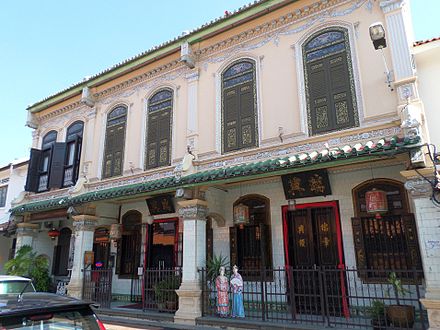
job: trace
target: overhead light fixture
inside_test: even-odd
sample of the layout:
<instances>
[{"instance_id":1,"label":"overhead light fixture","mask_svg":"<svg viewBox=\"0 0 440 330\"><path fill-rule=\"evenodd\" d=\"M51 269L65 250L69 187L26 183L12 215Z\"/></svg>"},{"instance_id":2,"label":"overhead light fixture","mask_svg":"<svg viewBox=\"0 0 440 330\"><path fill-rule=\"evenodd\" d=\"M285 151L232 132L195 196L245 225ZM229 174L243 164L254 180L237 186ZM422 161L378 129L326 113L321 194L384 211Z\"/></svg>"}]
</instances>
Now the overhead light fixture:
<instances>
[{"instance_id":1,"label":"overhead light fixture","mask_svg":"<svg viewBox=\"0 0 440 330\"><path fill-rule=\"evenodd\" d=\"M387 47L385 35L385 30L382 23L381 22L377 22L372 24L371 24L369 28L370 37L376 50L385 48Z\"/></svg>"},{"instance_id":2,"label":"overhead light fixture","mask_svg":"<svg viewBox=\"0 0 440 330\"><path fill-rule=\"evenodd\" d=\"M369 29L370 39L372 40L375 50L380 50L383 60L385 68L386 82L391 91L394 90L391 84L393 82L392 73L389 69L383 51L383 49L387 47L386 38L385 39L386 34L384 26L381 22L377 22L370 25Z\"/></svg>"}]
</instances>

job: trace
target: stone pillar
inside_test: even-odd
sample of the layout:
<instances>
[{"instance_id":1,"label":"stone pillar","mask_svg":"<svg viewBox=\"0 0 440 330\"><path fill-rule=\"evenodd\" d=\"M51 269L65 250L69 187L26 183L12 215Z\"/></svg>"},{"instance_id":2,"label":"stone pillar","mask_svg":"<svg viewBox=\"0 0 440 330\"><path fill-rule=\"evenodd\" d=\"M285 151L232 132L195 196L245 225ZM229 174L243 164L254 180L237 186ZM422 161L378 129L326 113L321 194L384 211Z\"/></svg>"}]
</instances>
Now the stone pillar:
<instances>
[{"instance_id":1,"label":"stone pillar","mask_svg":"<svg viewBox=\"0 0 440 330\"><path fill-rule=\"evenodd\" d=\"M16 237L16 245L15 254L22 246L27 245L33 247L33 241L37 234L38 233L39 225L37 224L27 223L24 222L17 224Z\"/></svg>"},{"instance_id":2,"label":"stone pillar","mask_svg":"<svg viewBox=\"0 0 440 330\"><path fill-rule=\"evenodd\" d=\"M429 329L440 329L440 208L436 207L431 200L432 188L430 184L420 177L412 177L404 185L413 197L415 216L418 229L419 243L423 266L426 289L425 298L420 300L428 311L428 316L430 327ZM415 171L405 171L400 173L407 177L409 173ZM432 173L432 169L423 169L426 175L428 171Z\"/></svg>"},{"instance_id":3,"label":"stone pillar","mask_svg":"<svg viewBox=\"0 0 440 330\"><path fill-rule=\"evenodd\" d=\"M83 280L84 256L85 251L93 251L93 246L94 232L98 218L91 215L78 215L73 217L74 241L73 264L70 281L68 285L68 294L73 297L81 299L82 297Z\"/></svg>"},{"instance_id":4,"label":"stone pillar","mask_svg":"<svg viewBox=\"0 0 440 330\"><path fill-rule=\"evenodd\" d=\"M174 319L176 323L195 325L195 319L201 316L202 292L197 269L206 266L206 218L208 211L207 202L199 199L193 199L179 202L179 213L183 220L183 266L182 283L179 289L176 291L179 297L179 308L175 315Z\"/></svg>"}]
</instances>

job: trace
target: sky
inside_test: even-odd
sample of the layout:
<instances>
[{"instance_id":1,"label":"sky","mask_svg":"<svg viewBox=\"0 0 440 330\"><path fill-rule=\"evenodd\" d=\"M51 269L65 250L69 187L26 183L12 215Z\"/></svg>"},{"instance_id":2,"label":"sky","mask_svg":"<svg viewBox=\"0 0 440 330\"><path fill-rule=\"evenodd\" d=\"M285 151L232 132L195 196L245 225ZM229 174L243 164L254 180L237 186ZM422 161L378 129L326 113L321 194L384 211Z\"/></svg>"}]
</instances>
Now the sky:
<instances>
[{"instance_id":1,"label":"sky","mask_svg":"<svg viewBox=\"0 0 440 330\"><path fill-rule=\"evenodd\" d=\"M122 2L115 0L82 0L70 1L48 0L12 0L0 1L0 168L18 158L28 157L32 139L31 135L32 129L25 127L27 106L68 87L86 77L97 73L115 64L179 35L184 31L190 30L224 14L225 10L231 11L247 3L245 0L164 0L160 1L144 0L127 0ZM440 0L410 0L416 41L440 36L440 19L434 16L440 12Z\"/></svg>"}]
</instances>

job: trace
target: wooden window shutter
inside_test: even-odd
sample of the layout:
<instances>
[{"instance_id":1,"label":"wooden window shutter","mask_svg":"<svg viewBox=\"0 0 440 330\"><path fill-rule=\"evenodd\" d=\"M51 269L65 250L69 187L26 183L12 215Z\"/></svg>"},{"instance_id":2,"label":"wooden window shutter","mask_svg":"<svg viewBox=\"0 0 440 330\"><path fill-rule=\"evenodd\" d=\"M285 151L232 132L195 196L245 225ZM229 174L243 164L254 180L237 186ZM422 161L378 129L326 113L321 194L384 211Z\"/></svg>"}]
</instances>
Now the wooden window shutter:
<instances>
[{"instance_id":1,"label":"wooden window shutter","mask_svg":"<svg viewBox=\"0 0 440 330\"><path fill-rule=\"evenodd\" d=\"M360 278L365 279L367 278L367 274L361 270L368 268L367 267L366 254L364 242L363 236L364 238L363 232L362 219L358 217L351 218L352 222L353 238L357 267L360 271L358 273Z\"/></svg>"},{"instance_id":2,"label":"wooden window shutter","mask_svg":"<svg viewBox=\"0 0 440 330\"><path fill-rule=\"evenodd\" d=\"M406 215L402 215L402 218L405 230L404 232L406 240L408 252L412 268L412 269L417 270L422 270L422 264L419 246L418 236L417 231L416 222L413 214L408 214Z\"/></svg>"},{"instance_id":3,"label":"wooden window shutter","mask_svg":"<svg viewBox=\"0 0 440 330\"><path fill-rule=\"evenodd\" d=\"M79 136L78 135L75 139L75 156L73 164L74 164L73 171L73 181L75 184L78 179L80 162L82 143L82 138Z\"/></svg>"},{"instance_id":4,"label":"wooden window shutter","mask_svg":"<svg viewBox=\"0 0 440 330\"><path fill-rule=\"evenodd\" d=\"M240 134L239 129L239 86L224 91L224 119L223 123L224 127L224 142L224 151L226 152L236 150L240 148L239 141Z\"/></svg>"},{"instance_id":5,"label":"wooden window shutter","mask_svg":"<svg viewBox=\"0 0 440 330\"><path fill-rule=\"evenodd\" d=\"M327 131L331 128L331 104L329 99L328 88L329 84L326 73L327 69L326 62L323 60L308 64L308 89L309 97L310 117L312 129L312 133L314 134Z\"/></svg>"},{"instance_id":6,"label":"wooden window shutter","mask_svg":"<svg viewBox=\"0 0 440 330\"><path fill-rule=\"evenodd\" d=\"M158 162L158 166L165 166L170 164L170 139L171 135L170 124L170 110L164 110L159 113L159 139L157 142L159 157Z\"/></svg>"},{"instance_id":7,"label":"wooden window shutter","mask_svg":"<svg viewBox=\"0 0 440 330\"><path fill-rule=\"evenodd\" d=\"M230 227L229 233L230 245L230 265L231 267L235 265L237 265L238 260L237 241L237 227L235 226L231 227Z\"/></svg>"},{"instance_id":8,"label":"wooden window shutter","mask_svg":"<svg viewBox=\"0 0 440 330\"><path fill-rule=\"evenodd\" d=\"M146 161L146 168L154 168L158 166L158 157L159 159L158 151L159 129L159 113L149 114L148 125L148 136L147 140Z\"/></svg>"},{"instance_id":9,"label":"wooden window shutter","mask_svg":"<svg viewBox=\"0 0 440 330\"><path fill-rule=\"evenodd\" d=\"M25 187L25 191L32 192L37 192L38 190L39 172L42 153L42 151L38 149L31 149L30 156L29 165L27 175L26 183Z\"/></svg>"},{"instance_id":10,"label":"wooden window shutter","mask_svg":"<svg viewBox=\"0 0 440 330\"><path fill-rule=\"evenodd\" d=\"M53 144L52 149L51 165L50 166L49 175L48 188L61 188L63 184L64 166L66 154L66 143L57 143L57 142Z\"/></svg>"},{"instance_id":11,"label":"wooden window shutter","mask_svg":"<svg viewBox=\"0 0 440 330\"><path fill-rule=\"evenodd\" d=\"M122 245L121 243L122 239L119 239L117 242L117 252L116 259L115 272L116 274L120 274L121 270L121 259L122 255L121 251L122 249Z\"/></svg>"},{"instance_id":12,"label":"wooden window shutter","mask_svg":"<svg viewBox=\"0 0 440 330\"><path fill-rule=\"evenodd\" d=\"M244 148L249 147L256 145L255 122L255 112L254 91L253 89L254 83L253 79L252 81L247 83L243 85L238 86L240 95L240 130L239 145Z\"/></svg>"}]
</instances>

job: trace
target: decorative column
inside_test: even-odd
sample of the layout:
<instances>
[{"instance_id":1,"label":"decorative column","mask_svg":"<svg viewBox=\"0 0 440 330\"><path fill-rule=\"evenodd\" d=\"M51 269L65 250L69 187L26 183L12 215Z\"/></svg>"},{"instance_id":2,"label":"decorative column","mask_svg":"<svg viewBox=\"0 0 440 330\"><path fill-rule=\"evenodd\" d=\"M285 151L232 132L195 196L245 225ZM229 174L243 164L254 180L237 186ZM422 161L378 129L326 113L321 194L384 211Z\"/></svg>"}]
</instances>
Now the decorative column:
<instances>
[{"instance_id":1,"label":"decorative column","mask_svg":"<svg viewBox=\"0 0 440 330\"><path fill-rule=\"evenodd\" d=\"M435 206L431 200L432 188L428 182L419 176L413 171L404 171L400 173L408 179L405 185L406 189L410 192L414 203L414 208L418 231L420 250L422 259L426 289L425 299L421 299L422 303L428 311L428 316L430 329L440 329L440 234L440 208ZM427 176L429 171L432 175L432 169L421 169L420 172Z\"/></svg>"},{"instance_id":2,"label":"decorative column","mask_svg":"<svg viewBox=\"0 0 440 330\"><path fill-rule=\"evenodd\" d=\"M93 244L94 232L98 218L96 216L88 215L78 215L73 217L74 241L73 264L70 281L67 288L68 290L68 295L80 299L82 298L83 279L84 275L83 273L84 263L84 255L85 251L93 251Z\"/></svg>"},{"instance_id":3,"label":"decorative column","mask_svg":"<svg viewBox=\"0 0 440 330\"><path fill-rule=\"evenodd\" d=\"M417 78L414 66L411 52L413 39L412 22L409 9L409 0L384 0L380 2L380 6L385 16L386 36L391 53L393 74L394 74L394 86L398 93L398 103L397 112L401 117L401 125L405 137L411 138L418 136L422 139L421 144L427 140L427 132L423 118L423 108L422 103L419 97L416 79ZM418 166L425 166L425 159L423 150L411 152L411 160L413 165Z\"/></svg>"},{"instance_id":4,"label":"decorative column","mask_svg":"<svg viewBox=\"0 0 440 330\"><path fill-rule=\"evenodd\" d=\"M182 282L180 288L176 291L179 297L179 308L175 315L174 319L176 323L195 325L195 320L202 315L202 297L201 284L199 280L198 268L206 267L206 217L208 213L207 202L199 199L195 199L178 202L179 213L183 221L183 259Z\"/></svg>"},{"instance_id":5,"label":"decorative column","mask_svg":"<svg viewBox=\"0 0 440 330\"><path fill-rule=\"evenodd\" d=\"M188 97L187 106L188 110L187 125L187 144L194 153L197 154L198 148L198 86L199 74L198 69L194 69L191 73L187 74L185 78L187 79L188 87Z\"/></svg>"},{"instance_id":6,"label":"decorative column","mask_svg":"<svg viewBox=\"0 0 440 330\"><path fill-rule=\"evenodd\" d=\"M17 224L16 237L16 245L15 254L22 246L27 245L33 247L33 241L37 234L38 233L39 225L37 224L27 223L23 222Z\"/></svg>"}]
</instances>

